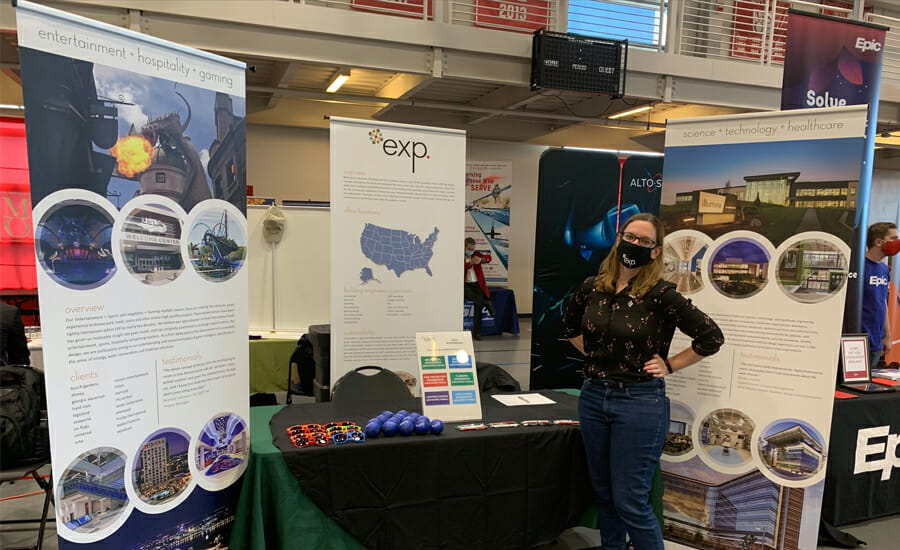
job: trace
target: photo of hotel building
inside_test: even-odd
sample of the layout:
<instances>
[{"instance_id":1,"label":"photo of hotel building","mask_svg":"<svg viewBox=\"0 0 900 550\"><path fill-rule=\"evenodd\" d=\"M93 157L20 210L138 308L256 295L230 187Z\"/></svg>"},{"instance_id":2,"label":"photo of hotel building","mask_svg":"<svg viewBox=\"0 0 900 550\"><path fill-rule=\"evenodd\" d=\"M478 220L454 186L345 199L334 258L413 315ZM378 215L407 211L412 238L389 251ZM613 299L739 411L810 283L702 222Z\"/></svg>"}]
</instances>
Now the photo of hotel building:
<instances>
[{"instance_id":1,"label":"photo of hotel building","mask_svg":"<svg viewBox=\"0 0 900 550\"><path fill-rule=\"evenodd\" d=\"M688 236L684 236L674 239L667 239L663 252L664 260L664 278L668 281L676 284L676 289L683 294L690 294L699 290L703 287L701 272L703 265L703 257L707 249L706 244L699 238Z\"/></svg>"},{"instance_id":2,"label":"photo of hotel building","mask_svg":"<svg viewBox=\"0 0 900 550\"><path fill-rule=\"evenodd\" d=\"M92 450L79 456L64 472L57 487L55 504L58 521L73 531L81 533L92 533L100 531L112 525L123 510L128 501L124 483L125 465L125 455L116 449L103 447Z\"/></svg>"},{"instance_id":3,"label":"photo of hotel building","mask_svg":"<svg viewBox=\"0 0 900 550\"><path fill-rule=\"evenodd\" d=\"M823 442L814 429L801 423L795 422L779 422L768 428L759 439L759 454L764 463L774 473L780 477L788 479L805 479L811 477L817 473L825 466L826 448Z\"/></svg>"},{"instance_id":4,"label":"photo of hotel building","mask_svg":"<svg viewBox=\"0 0 900 550\"><path fill-rule=\"evenodd\" d=\"M666 539L697 548L772 550L798 550L805 489L784 487L768 479L758 469L724 482L707 482L669 472L663 472L664 491L663 504L664 528L663 532Z\"/></svg>"},{"instance_id":5,"label":"photo of hotel building","mask_svg":"<svg viewBox=\"0 0 900 550\"><path fill-rule=\"evenodd\" d=\"M135 461L133 478L135 490L142 501L151 504L161 504L180 494L189 486L191 479L188 457L189 436L179 430L167 429L152 434L141 446Z\"/></svg>"},{"instance_id":6,"label":"photo of hotel building","mask_svg":"<svg viewBox=\"0 0 900 550\"><path fill-rule=\"evenodd\" d=\"M827 241L816 239L800 241L787 249L778 261L777 280L779 286L788 296L797 301L805 303L819 302L831 296L842 288L847 279L848 261L844 254Z\"/></svg>"},{"instance_id":7,"label":"photo of hotel building","mask_svg":"<svg viewBox=\"0 0 900 550\"><path fill-rule=\"evenodd\" d=\"M724 465L738 465L747 463L751 460L750 441L755 425L746 415L734 409L720 409L713 412L703 419L698 434L701 447L706 454L715 461Z\"/></svg>"}]
</instances>

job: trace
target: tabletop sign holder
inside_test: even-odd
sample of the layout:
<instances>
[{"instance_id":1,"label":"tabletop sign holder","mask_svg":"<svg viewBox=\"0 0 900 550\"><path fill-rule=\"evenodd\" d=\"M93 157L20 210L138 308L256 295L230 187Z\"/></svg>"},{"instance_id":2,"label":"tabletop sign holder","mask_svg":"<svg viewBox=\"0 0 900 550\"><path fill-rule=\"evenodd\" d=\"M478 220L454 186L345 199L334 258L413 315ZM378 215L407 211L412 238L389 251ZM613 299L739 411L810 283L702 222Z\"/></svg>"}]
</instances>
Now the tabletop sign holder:
<instances>
[{"instance_id":1,"label":"tabletop sign holder","mask_svg":"<svg viewBox=\"0 0 900 550\"><path fill-rule=\"evenodd\" d=\"M868 336L864 334L846 334L841 336L841 351L840 355L841 365L841 387L864 393L873 393L893 391L892 387L872 382L870 371L868 347Z\"/></svg>"},{"instance_id":2,"label":"tabletop sign holder","mask_svg":"<svg viewBox=\"0 0 900 550\"><path fill-rule=\"evenodd\" d=\"M419 375L422 391L421 395L423 415L448 422L482 420L480 396L471 333L464 331L448 331L446 332L416 332L417 353L419 360Z\"/></svg>"}]
</instances>

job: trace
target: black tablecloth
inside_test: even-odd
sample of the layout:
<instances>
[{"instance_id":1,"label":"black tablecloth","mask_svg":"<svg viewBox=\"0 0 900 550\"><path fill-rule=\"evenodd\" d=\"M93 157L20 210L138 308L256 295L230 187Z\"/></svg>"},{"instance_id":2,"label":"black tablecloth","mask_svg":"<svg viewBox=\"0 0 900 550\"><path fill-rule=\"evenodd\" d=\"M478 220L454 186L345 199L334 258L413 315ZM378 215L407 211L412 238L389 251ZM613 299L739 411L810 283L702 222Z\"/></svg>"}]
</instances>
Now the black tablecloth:
<instances>
[{"instance_id":1,"label":"black tablecloth","mask_svg":"<svg viewBox=\"0 0 900 550\"><path fill-rule=\"evenodd\" d=\"M449 423L443 435L382 436L365 442L313 448L294 449L285 430L293 424L351 420L361 423L385 410L421 411L418 399L397 402L341 403L331 402L288 406L274 416L270 422L276 446L283 452L286 463L313 502L367 548L414 549L521 549L551 542L563 529L577 524L579 516L593 503L580 431L572 426L523 427L462 432ZM544 394L556 401L556 405L506 407L487 396L482 403L484 421L577 418L577 397L553 391Z\"/></svg>"},{"instance_id":2,"label":"black tablecloth","mask_svg":"<svg viewBox=\"0 0 900 550\"><path fill-rule=\"evenodd\" d=\"M900 391L881 394L867 394L854 399L835 400L823 500L822 519L835 526L900 513L900 466L890 468L888 480L882 480L882 470L874 471L854 472L857 461L863 462L861 447L865 445L886 445L888 437L877 437L858 443L859 432L864 429L886 427L889 434L900 434ZM887 460L900 465L900 448L888 450ZM876 463L885 459L885 453L873 453L865 460Z\"/></svg>"}]
</instances>

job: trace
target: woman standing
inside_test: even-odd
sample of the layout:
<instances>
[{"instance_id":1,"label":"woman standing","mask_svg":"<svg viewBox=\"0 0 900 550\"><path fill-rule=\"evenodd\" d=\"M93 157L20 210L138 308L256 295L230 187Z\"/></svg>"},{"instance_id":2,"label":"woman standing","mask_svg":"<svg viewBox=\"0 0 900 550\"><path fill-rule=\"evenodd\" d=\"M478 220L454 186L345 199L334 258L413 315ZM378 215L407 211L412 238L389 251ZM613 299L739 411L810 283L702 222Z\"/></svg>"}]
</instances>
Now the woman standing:
<instances>
[{"instance_id":1,"label":"woman standing","mask_svg":"<svg viewBox=\"0 0 900 550\"><path fill-rule=\"evenodd\" d=\"M579 400L579 414L590 474L598 505L597 526L601 530L602 550L625 550L628 533L635 550L664 550L662 533L648 500L653 474L660 457L669 421L669 401L666 397L664 377L717 352L724 341L721 331L711 319L675 290L675 285L662 280L663 265L662 250L664 231L658 218L650 214L638 214L629 218L618 234L615 245L601 265L598 275L587 279L570 298L563 320L567 336L575 347L585 355L584 370L585 380ZM691 346L670 357L669 348L676 327L693 339Z\"/></svg>"}]
</instances>

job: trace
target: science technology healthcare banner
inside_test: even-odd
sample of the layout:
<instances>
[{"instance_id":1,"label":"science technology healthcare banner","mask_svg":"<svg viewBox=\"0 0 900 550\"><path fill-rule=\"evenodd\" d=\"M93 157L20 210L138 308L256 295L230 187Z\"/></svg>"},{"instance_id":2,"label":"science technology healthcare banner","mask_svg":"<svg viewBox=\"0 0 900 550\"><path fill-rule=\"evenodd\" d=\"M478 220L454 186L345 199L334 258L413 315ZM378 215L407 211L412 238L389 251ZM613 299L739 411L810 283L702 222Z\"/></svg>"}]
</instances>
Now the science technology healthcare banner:
<instances>
[{"instance_id":1,"label":"science technology healthcare banner","mask_svg":"<svg viewBox=\"0 0 900 550\"><path fill-rule=\"evenodd\" d=\"M471 161L466 164L465 219L465 236L476 240L476 250L491 254L492 261L482 266L487 284L506 285L508 281L510 213L512 186L512 163L507 161Z\"/></svg>"},{"instance_id":2,"label":"science technology healthcare banner","mask_svg":"<svg viewBox=\"0 0 900 550\"><path fill-rule=\"evenodd\" d=\"M663 450L665 536L674 548L769 548L791 550L816 548L830 429L838 348L847 282L856 194L866 125L866 106L845 107L669 121L665 154L665 174L660 215L667 232L664 249L665 277L718 323L726 337L721 352L666 379L672 417ZM671 347L675 351L690 345L690 340L678 331Z\"/></svg>"},{"instance_id":3,"label":"science technology healthcare banner","mask_svg":"<svg viewBox=\"0 0 900 550\"><path fill-rule=\"evenodd\" d=\"M60 548L211 548L228 544L242 474L249 456L246 229L245 210L245 87L243 64L20 0L17 17L41 309L57 527Z\"/></svg>"},{"instance_id":4,"label":"science technology healthcare banner","mask_svg":"<svg viewBox=\"0 0 900 550\"><path fill-rule=\"evenodd\" d=\"M331 117L331 155L331 322L331 386L344 374L360 366L373 365L393 370L406 380L417 396L420 388L415 332L461 330L463 302L465 131Z\"/></svg>"}]
</instances>

